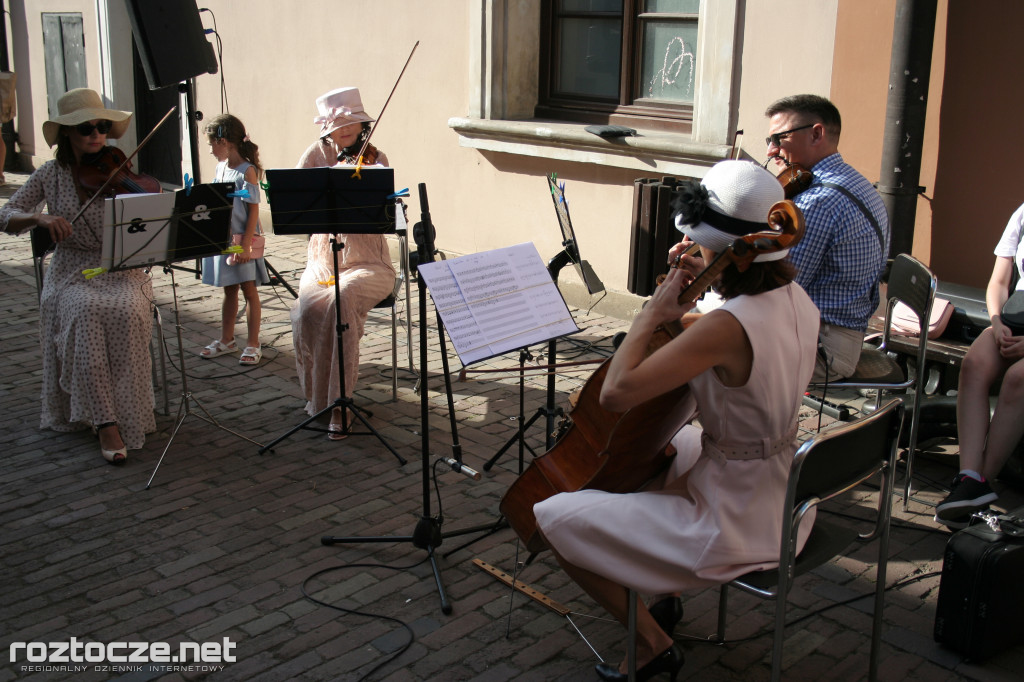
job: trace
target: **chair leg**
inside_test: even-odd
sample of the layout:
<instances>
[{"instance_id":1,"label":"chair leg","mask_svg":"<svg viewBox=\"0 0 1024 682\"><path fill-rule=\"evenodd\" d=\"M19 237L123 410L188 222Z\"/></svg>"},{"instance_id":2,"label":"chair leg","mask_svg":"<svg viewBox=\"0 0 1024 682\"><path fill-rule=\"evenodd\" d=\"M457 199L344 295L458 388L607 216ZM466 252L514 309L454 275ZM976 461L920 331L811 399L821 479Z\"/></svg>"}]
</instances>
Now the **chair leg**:
<instances>
[{"instance_id":1,"label":"chair leg","mask_svg":"<svg viewBox=\"0 0 1024 682\"><path fill-rule=\"evenodd\" d=\"M160 379L162 388L164 408L163 411L164 416L169 416L169 389L167 381L166 358L163 340L164 338L162 324L162 319L158 308L154 306L153 310L156 326L158 333L158 351L160 362Z\"/></svg>"},{"instance_id":2,"label":"chair leg","mask_svg":"<svg viewBox=\"0 0 1024 682\"><path fill-rule=\"evenodd\" d=\"M888 468L883 474L882 486L879 492L880 499L879 514L878 520L880 527L878 562L876 572L876 583L872 625L868 680L874 682L877 678L878 657L880 652L887 574L887 565L891 524L892 492L895 473L894 466L895 462L893 457Z\"/></svg>"},{"instance_id":3,"label":"chair leg","mask_svg":"<svg viewBox=\"0 0 1024 682\"><path fill-rule=\"evenodd\" d=\"M725 583L720 586L719 597L719 607L717 629L716 638L719 643L723 642L725 638L726 621L728 598L729 585Z\"/></svg>"},{"instance_id":4,"label":"chair leg","mask_svg":"<svg viewBox=\"0 0 1024 682\"><path fill-rule=\"evenodd\" d=\"M921 403L923 399L923 392L921 384L919 382L915 389L915 400L913 409L910 412L910 431L906 453L906 468L904 480L903 501L903 511L907 512L910 498L912 491L912 479L913 461L916 451L919 426L919 418Z\"/></svg>"},{"instance_id":5,"label":"chair leg","mask_svg":"<svg viewBox=\"0 0 1024 682\"><path fill-rule=\"evenodd\" d=\"M44 271L43 264L43 260L40 258L33 257L33 269L37 290L37 305L41 300L41 293L43 282L43 277Z\"/></svg>"},{"instance_id":6,"label":"chair leg","mask_svg":"<svg viewBox=\"0 0 1024 682\"><path fill-rule=\"evenodd\" d=\"M788 584L787 580L780 570L780 577L776 599L776 614L773 636L772 663L771 678L772 682L780 682L783 653L783 647L785 636L785 619L788 594Z\"/></svg>"},{"instance_id":7,"label":"chair leg","mask_svg":"<svg viewBox=\"0 0 1024 682\"><path fill-rule=\"evenodd\" d=\"M392 342L391 346L392 364L392 383L393 395L392 402L398 401L397 392L398 383L397 378L397 297L391 307L391 338Z\"/></svg>"},{"instance_id":8,"label":"chair leg","mask_svg":"<svg viewBox=\"0 0 1024 682\"><path fill-rule=\"evenodd\" d=\"M632 682L636 680L636 649L637 627L637 593L631 589L628 592L627 625L628 629L627 646L627 665L628 679Z\"/></svg>"}]
</instances>

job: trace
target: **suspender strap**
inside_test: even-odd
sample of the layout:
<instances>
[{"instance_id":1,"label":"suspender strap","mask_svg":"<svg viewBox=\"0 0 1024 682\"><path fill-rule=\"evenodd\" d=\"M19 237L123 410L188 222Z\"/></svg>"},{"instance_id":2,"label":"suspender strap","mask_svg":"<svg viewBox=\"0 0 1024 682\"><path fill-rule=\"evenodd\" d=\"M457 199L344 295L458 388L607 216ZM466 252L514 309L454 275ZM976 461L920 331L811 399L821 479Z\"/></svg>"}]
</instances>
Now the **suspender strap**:
<instances>
[{"instance_id":1,"label":"suspender strap","mask_svg":"<svg viewBox=\"0 0 1024 682\"><path fill-rule=\"evenodd\" d=\"M845 187L836 183L824 182L820 182L822 186L835 189L839 191L849 198L860 210L875 230L879 243L880 247L884 252L884 237L882 231L878 222L863 202Z\"/></svg>"}]
</instances>

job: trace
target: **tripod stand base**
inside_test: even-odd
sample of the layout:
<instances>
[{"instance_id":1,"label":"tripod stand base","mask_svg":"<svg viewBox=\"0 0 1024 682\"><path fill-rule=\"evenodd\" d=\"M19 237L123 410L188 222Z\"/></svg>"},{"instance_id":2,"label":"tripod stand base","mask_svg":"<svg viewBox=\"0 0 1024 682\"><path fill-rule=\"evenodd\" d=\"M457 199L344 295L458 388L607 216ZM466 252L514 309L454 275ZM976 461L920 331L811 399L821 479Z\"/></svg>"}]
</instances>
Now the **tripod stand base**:
<instances>
[{"instance_id":1,"label":"tripod stand base","mask_svg":"<svg viewBox=\"0 0 1024 682\"><path fill-rule=\"evenodd\" d=\"M293 297L297 299L299 294L294 289L266 259L264 259L264 263L270 277L269 285L274 286L280 285L286 288Z\"/></svg>"},{"instance_id":2,"label":"tripod stand base","mask_svg":"<svg viewBox=\"0 0 1024 682\"><path fill-rule=\"evenodd\" d=\"M336 544L410 542L427 550L440 600L442 612L447 615L452 613L452 607L444 589L433 544L421 545L422 535L433 535L435 527L439 531L439 526L434 519L421 519L417 527L416 534L412 536L345 537L325 536L321 538L321 544L328 546ZM440 544L439 536L436 544Z\"/></svg>"},{"instance_id":3,"label":"tripod stand base","mask_svg":"<svg viewBox=\"0 0 1024 682\"><path fill-rule=\"evenodd\" d=\"M184 393L182 397L182 401L179 407L177 422L173 431L145 487L149 489L157 473L179 430L189 416L194 416L213 426L260 447L259 443L222 425L214 418L208 412L191 393ZM190 402L195 402L196 405L203 413L192 412Z\"/></svg>"},{"instance_id":4,"label":"tripod stand base","mask_svg":"<svg viewBox=\"0 0 1024 682\"><path fill-rule=\"evenodd\" d=\"M421 517L412 536L379 536L357 537L325 536L321 537L321 544L328 546L340 544L375 543L398 543L405 542L412 543L415 547L427 550L440 600L442 612L447 615L452 612L452 607L445 592L436 558L435 549L441 545L444 539L484 531L486 536L506 526L503 517L493 524L474 527L447 533L441 532L441 521L435 518ZM464 547L472 543L466 543L448 554Z\"/></svg>"},{"instance_id":5,"label":"tripod stand base","mask_svg":"<svg viewBox=\"0 0 1024 682\"><path fill-rule=\"evenodd\" d=\"M537 453L525 440L525 432L541 417L545 417L545 423L548 429L548 439L547 449L551 448L551 434L554 430L555 420L565 414L559 407L552 413L545 407L540 407L532 417L523 424L522 428L505 443L483 466L484 471L490 471L505 452L514 444L519 443L535 457Z\"/></svg>"},{"instance_id":6,"label":"tripod stand base","mask_svg":"<svg viewBox=\"0 0 1024 682\"><path fill-rule=\"evenodd\" d=\"M326 433L332 433L341 436L360 436L371 435L376 437L397 459L402 466L408 462L396 451L368 421L366 415L367 411L355 405L351 398L338 398L331 404L319 411L277 438L259 449L259 455L269 450L272 451L275 445L301 430L308 430ZM330 414L335 409L344 409L343 429L339 432L308 425L320 419L326 414ZM347 414L351 414L363 424L367 431L352 431Z\"/></svg>"}]
</instances>

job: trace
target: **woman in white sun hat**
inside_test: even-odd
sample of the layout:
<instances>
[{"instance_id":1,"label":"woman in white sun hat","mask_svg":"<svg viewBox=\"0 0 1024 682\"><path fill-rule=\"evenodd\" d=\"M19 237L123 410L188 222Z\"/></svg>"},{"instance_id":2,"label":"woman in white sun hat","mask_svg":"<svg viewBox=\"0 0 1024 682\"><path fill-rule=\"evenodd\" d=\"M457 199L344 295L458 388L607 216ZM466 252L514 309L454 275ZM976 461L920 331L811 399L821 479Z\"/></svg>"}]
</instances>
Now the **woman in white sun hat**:
<instances>
[{"instance_id":1,"label":"woman in white sun hat","mask_svg":"<svg viewBox=\"0 0 1024 682\"><path fill-rule=\"evenodd\" d=\"M41 165L0 211L0 228L18 234L38 225L47 229L56 247L45 277L40 302L40 334L43 365L41 408L41 427L63 432L91 428L97 431L102 456L111 463L123 463L129 450L142 448L146 434L155 430L149 344L152 327L152 290L150 276L141 269L111 271L87 280L81 271L100 266L104 210L103 200L93 201L79 218L71 223L89 197L76 180L82 160L102 151L108 140L122 137L129 125L132 113L106 108L97 93L88 89L73 89L62 96L57 103L58 115L42 125L44 139L51 148L56 144L55 159Z\"/></svg>"},{"instance_id":2,"label":"woman in white sun hat","mask_svg":"<svg viewBox=\"0 0 1024 682\"><path fill-rule=\"evenodd\" d=\"M307 401L306 410L311 416L325 408L341 395L338 367L339 362L335 322L334 258L329 234L312 234L308 243L306 267L300 281L299 297L291 312L297 373ZM386 239L380 234L344 234L344 247L338 253L339 277L338 285L342 324L348 325L342 336L344 360L345 394L351 398L358 378L359 345L369 311L394 291L395 276ZM334 166L338 163L355 164L373 120L364 110L358 88L344 87L325 93L316 100L318 115L313 122L319 126L319 139L306 150L297 164L298 168ZM335 408L330 421L328 439L337 440L343 439L343 416L339 408ZM389 165L384 153L369 145L363 156L363 164Z\"/></svg>"},{"instance_id":3,"label":"woman in white sun hat","mask_svg":"<svg viewBox=\"0 0 1024 682\"><path fill-rule=\"evenodd\" d=\"M701 426L687 425L671 440L677 454L667 473L643 491L625 494L588 490L558 494L534 506L538 527L561 565L577 583L625 625L628 587L651 597L651 608L638 607L638 680L668 671L673 680L683 664L683 652L674 645L670 633L683 614L677 593L721 583L749 571L777 565L783 506L790 462L796 450L797 417L803 391L813 371L819 321L819 311L793 279L795 273L783 250L758 256L743 272L730 263L715 284L726 303L699 318L683 333L645 358L645 353L655 328L690 311L694 304L677 302L681 291L698 272L688 260L672 272L635 319L628 335L611 360L600 399L602 407L621 413L686 383L694 399ZM781 186L771 173L747 161L722 161L709 170L703 181L685 183L675 205L677 226L700 247L706 264L740 236L770 229L766 221L773 206L784 198ZM625 666L599 664L597 673L604 680L626 680ZM812 524L801 525L801 547Z\"/></svg>"}]
</instances>

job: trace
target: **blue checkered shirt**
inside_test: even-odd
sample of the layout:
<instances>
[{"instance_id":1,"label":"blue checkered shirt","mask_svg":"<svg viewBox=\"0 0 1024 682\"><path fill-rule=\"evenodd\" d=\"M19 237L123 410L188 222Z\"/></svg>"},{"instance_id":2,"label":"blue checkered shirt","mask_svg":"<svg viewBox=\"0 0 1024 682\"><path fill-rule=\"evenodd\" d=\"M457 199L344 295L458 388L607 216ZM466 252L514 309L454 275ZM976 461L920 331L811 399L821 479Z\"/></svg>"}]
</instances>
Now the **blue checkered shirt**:
<instances>
[{"instance_id":1,"label":"blue checkered shirt","mask_svg":"<svg viewBox=\"0 0 1024 682\"><path fill-rule=\"evenodd\" d=\"M879 281L885 266L890 244L890 231L887 213L880 195L860 173L844 162L840 154L836 153L822 160L811 169L814 179L810 187L793 199L805 216L806 230L802 239L790 252L790 260L798 270L796 279L820 310L822 322L865 332L869 319L879 304ZM821 183L841 185L859 199L875 218L881 231L881 237L857 205L838 189L827 187Z\"/></svg>"}]
</instances>

